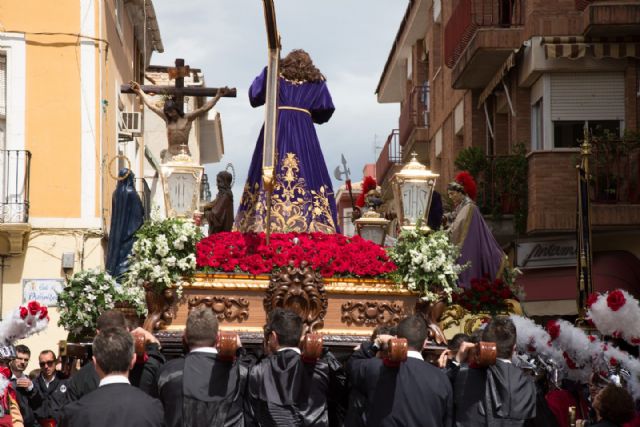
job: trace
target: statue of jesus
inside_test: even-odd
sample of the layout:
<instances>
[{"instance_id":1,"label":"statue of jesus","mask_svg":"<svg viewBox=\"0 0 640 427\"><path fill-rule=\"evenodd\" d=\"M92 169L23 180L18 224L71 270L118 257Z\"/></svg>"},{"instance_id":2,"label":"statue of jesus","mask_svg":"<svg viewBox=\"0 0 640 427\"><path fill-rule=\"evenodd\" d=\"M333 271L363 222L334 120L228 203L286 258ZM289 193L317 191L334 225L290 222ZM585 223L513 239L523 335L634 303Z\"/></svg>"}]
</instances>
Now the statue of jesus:
<instances>
[{"instance_id":1,"label":"statue of jesus","mask_svg":"<svg viewBox=\"0 0 640 427\"><path fill-rule=\"evenodd\" d=\"M169 98L165 101L163 109L158 108L144 92L140 87L139 83L132 81L129 84L131 88L141 99L146 106L165 121L167 130L168 148L169 158L179 154L184 154L191 155L187 144L192 123L197 117L203 115L216 105L219 99L227 93L228 89L227 87L218 90L215 97L200 107L186 114L182 111L182 106L177 103L173 99Z\"/></svg>"}]
</instances>

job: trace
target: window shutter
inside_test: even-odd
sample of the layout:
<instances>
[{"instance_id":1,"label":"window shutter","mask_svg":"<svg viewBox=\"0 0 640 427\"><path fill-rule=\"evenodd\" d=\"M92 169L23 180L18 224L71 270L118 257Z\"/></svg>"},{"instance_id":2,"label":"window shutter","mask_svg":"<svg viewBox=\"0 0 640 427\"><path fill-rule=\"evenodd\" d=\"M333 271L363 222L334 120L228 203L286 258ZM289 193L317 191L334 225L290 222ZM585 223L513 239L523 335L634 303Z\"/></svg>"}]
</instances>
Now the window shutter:
<instances>
[{"instance_id":1,"label":"window shutter","mask_svg":"<svg viewBox=\"0 0 640 427\"><path fill-rule=\"evenodd\" d=\"M6 74L6 56L0 54L0 116L6 116L6 81L7 83Z\"/></svg>"},{"instance_id":2,"label":"window shutter","mask_svg":"<svg viewBox=\"0 0 640 427\"><path fill-rule=\"evenodd\" d=\"M624 96L625 90L624 73L572 73L563 74L557 73L551 74L551 120L558 121L611 120L624 120L625 114L625 103Z\"/></svg>"}]
</instances>

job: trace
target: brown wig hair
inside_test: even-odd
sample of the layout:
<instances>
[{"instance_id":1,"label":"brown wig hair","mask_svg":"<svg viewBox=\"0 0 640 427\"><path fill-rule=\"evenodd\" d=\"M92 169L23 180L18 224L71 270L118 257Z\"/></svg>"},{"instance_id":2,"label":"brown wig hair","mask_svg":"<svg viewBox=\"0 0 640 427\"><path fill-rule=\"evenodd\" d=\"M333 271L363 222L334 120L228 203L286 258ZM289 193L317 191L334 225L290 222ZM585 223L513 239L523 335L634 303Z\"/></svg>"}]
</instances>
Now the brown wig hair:
<instances>
[{"instance_id":1,"label":"brown wig hair","mask_svg":"<svg viewBox=\"0 0 640 427\"><path fill-rule=\"evenodd\" d=\"M301 49L294 49L287 56L280 61L280 74L286 79L291 81L314 82L318 82L326 80L324 76L314 65L309 54L305 51Z\"/></svg>"}]
</instances>

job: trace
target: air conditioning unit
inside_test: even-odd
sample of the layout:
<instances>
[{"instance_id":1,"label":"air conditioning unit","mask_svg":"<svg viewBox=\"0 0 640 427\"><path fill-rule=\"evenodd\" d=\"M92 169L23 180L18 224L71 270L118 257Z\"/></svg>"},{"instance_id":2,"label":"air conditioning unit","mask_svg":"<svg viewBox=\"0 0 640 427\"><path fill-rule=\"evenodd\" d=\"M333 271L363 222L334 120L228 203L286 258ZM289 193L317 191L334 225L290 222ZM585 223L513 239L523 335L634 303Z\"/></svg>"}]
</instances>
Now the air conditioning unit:
<instances>
[{"instance_id":1,"label":"air conditioning unit","mask_svg":"<svg viewBox=\"0 0 640 427\"><path fill-rule=\"evenodd\" d=\"M142 117L140 112L121 112L120 115L119 127L119 131L126 133L130 133L134 135L141 135L143 131Z\"/></svg>"}]
</instances>

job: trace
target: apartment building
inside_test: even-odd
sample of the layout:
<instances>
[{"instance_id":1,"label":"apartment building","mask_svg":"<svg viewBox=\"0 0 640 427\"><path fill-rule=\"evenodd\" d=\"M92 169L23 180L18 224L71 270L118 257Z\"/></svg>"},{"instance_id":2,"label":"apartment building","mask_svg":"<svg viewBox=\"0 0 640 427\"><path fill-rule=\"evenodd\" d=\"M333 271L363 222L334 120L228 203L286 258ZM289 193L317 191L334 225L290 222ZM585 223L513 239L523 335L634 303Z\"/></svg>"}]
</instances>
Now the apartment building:
<instances>
[{"instance_id":1,"label":"apartment building","mask_svg":"<svg viewBox=\"0 0 640 427\"><path fill-rule=\"evenodd\" d=\"M436 190L446 195L446 186L461 168L471 169L479 182L478 204L513 262L525 272L521 280L527 294L526 307L531 314L575 314L576 274L576 166L586 125L592 136L591 172L594 289L603 290L620 287L640 294L640 146L638 137L640 56L640 1L534 0L410 0L377 87L378 102L400 103L399 128L392 130L377 163L377 175L388 201L392 196L389 183L397 169L414 150L422 162L441 175Z\"/></svg>"}]
</instances>

